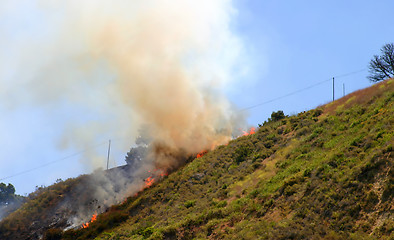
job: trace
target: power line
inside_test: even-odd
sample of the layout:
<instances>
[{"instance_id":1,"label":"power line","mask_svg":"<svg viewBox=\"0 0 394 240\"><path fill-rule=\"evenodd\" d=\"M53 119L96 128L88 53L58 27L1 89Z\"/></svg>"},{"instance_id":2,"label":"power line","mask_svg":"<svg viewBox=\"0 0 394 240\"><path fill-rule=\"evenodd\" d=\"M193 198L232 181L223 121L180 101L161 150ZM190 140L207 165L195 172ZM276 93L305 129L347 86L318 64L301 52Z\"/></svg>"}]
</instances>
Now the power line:
<instances>
[{"instance_id":1,"label":"power line","mask_svg":"<svg viewBox=\"0 0 394 240\"><path fill-rule=\"evenodd\" d=\"M365 68L355 71L339 75L333 77L337 78L341 78L344 77L358 73L362 72L368 69L366 68Z\"/></svg>"},{"instance_id":2,"label":"power line","mask_svg":"<svg viewBox=\"0 0 394 240\"><path fill-rule=\"evenodd\" d=\"M312 88L332 80L334 78L330 78L316 83L312 85L306 87L289 93L272 99L267 101L263 102L244 108L243 108L238 111L244 111L258 107L275 101L291 96L304 91ZM336 78L341 78L358 73L362 72L366 70L366 68L343 74L335 76L333 77Z\"/></svg>"},{"instance_id":3,"label":"power line","mask_svg":"<svg viewBox=\"0 0 394 240\"><path fill-rule=\"evenodd\" d=\"M22 175L36 170L47 166L58 162L63 161L70 158L74 157L94 148L96 148L107 143L108 142L104 142L90 147L78 152L72 154L57 160L50 162L47 163L34 168L17 173L0 179L0 181L6 180L7 179L12 178L16 176Z\"/></svg>"},{"instance_id":4,"label":"power line","mask_svg":"<svg viewBox=\"0 0 394 240\"><path fill-rule=\"evenodd\" d=\"M103 143L98 144L83 150L57 160L50 162L47 163L34 168L17 173L0 179L0 181L1 181L31 172L36 170L47 166L76 156L88 151L89 150L105 144L107 144L107 142L103 142ZM327 82L332 80L332 78L331 78L316 83L306 87L286 94L272 99L267 101L256 104L239 110L239 111L243 111L258 107L278 100L291 96L304 91L310 89ZM365 71L367 69L365 68L359 70L339 75L333 77L336 78L340 78L344 77ZM108 167L108 162L107 164L107 169Z\"/></svg>"}]
</instances>

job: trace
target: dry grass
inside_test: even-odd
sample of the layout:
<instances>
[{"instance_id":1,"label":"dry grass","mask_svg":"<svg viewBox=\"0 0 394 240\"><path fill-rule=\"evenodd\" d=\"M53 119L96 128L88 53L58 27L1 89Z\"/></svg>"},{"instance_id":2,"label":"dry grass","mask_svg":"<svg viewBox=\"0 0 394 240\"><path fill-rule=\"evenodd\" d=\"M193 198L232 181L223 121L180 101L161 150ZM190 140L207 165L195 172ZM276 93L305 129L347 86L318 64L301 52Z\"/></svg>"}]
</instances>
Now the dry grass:
<instances>
[{"instance_id":1,"label":"dry grass","mask_svg":"<svg viewBox=\"0 0 394 240\"><path fill-rule=\"evenodd\" d=\"M320 107L324 112L324 114L332 114L341 109L337 108L345 108L343 109L349 108L355 105L359 105L366 104L369 102L373 101L378 98L381 97L384 92L389 91L394 92L394 79L389 79L384 81L383 81L373 85L373 86L353 92L333 102L324 105Z\"/></svg>"}]
</instances>

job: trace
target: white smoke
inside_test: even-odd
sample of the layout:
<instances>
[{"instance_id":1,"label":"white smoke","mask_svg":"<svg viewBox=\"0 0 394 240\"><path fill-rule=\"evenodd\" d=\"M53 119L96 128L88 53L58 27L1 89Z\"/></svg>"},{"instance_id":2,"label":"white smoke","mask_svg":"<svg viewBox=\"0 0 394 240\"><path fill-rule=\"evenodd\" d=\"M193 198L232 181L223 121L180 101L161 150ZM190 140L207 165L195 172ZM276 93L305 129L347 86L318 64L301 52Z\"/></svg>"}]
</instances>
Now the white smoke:
<instances>
[{"instance_id":1,"label":"white smoke","mask_svg":"<svg viewBox=\"0 0 394 240\"><path fill-rule=\"evenodd\" d=\"M64 115L63 135L58 142L61 149L84 149L105 135L125 140L122 145L124 151L130 148L130 140L135 138L141 125L148 125L152 139L156 146L152 154L157 166L166 168L175 163L180 152L191 154L228 142L234 129L238 130L243 119L224 95L224 89L234 84L236 65L243 61L238 61L242 48L241 40L231 30L231 23L236 14L232 0L150 0L138 1L116 0L65 0L61 1L41 0L4 0L0 5L0 30L2 50L0 54L0 92L2 107L15 108L23 104L40 107L50 114ZM127 194L140 190L143 182L140 178L136 187L121 179L114 183L103 177L101 187L96 190L95 197L101 201L107 201L107 205L120 200ZM91 151L87 151L82 160L90 166L101 166L104 160ZM113 185L126 185L123 190L115 191Z\"/></svg>"},{"instance_id":2,"label":"white smoke","mask_svg":"<svg viewBox=\"0 0 394 240\"><path fill-rule=\"evenodd\" d=\"M96 0L78 1L74 0L62 1L39 0L35 1L6 1L1 10L5 18L27 25L25 30L9 28L18 26L6 25L0 29L7 37L0 41L7 46L9 54L0 54L0 63L11 62L5 65L8 69L0 69L8 93L7 104L14 104L26 98L29 102L45 107L49 112L60 108L79 116L68 119L68 124L60 145L65 148L91 144L99 134L109 132L113 135L132 138L141 123L149 124L152 128L154 140L165 143L171 147L184 149L190 152L197 152L212 145L223 143L228 140L237 117L232 110L232 106L223 95L223 88L232 84L233 68L241 48L240 40L231 32L231 20L236 12L229 0L205 0L201 1L185 0L112 1ZM26 11L24 4L29 5L33 12L32 16L23 18Z\"/></svg>"}]
</instances>

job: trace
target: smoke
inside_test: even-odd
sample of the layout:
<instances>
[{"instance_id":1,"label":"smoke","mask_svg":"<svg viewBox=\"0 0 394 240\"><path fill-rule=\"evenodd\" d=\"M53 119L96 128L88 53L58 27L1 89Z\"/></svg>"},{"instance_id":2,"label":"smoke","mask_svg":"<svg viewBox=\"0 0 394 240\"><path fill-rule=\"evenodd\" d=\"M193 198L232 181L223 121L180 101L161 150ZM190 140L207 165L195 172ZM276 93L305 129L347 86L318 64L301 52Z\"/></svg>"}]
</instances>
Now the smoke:
<instances>
[{"instance_id":1,"label":"smoke","mask_svg":"<svg viewBox=\"0 0 394 240\"><path fill-rule=\"evenodd\" d=\"M0 92L3 105L12 110L25 103L43 108L47 113L63 119L62 136L58 143L61 149L86 148L104 136L121 139L123 150L130 148L130 140L137 137L137 130L142 126L149 126L148 131L152 141L149 166L143 166L133 176L135 184L130 184L130 179L119 177L117 181L95 174L102 187L96 189L95 198L111 203L118 201L124 196L141 189L143 172L155 168L172 169L183 156L211 148L229 141L233 132L238 130L244 119L224 95L224 89L231 87L236 79L237 60L241 58L242 44L231 28L232 19L237 15L232 0L150 0L138 1L116 0L68 0L60 1L42 0L16 1L6 0L0 7L0 32L5 38L0 39L4 52L0 54ZM102 164L103 160L92 151L87 151L82 160L94 168Z\"/></svg>"},{"instance_id":2,"label":"smoke","mask_svg":"<svg viewBox=\"0 0 394 240\"><path fill-rule=\"evenodd\" d=\"M33 16L28 17L27 30L20 32L20 37L27 38L13 43L15 67L10 72L9 80L18 79L20 85L8 90L16 95L7 99L18 99L24 95L32 103L44 107L50 111L63 111L80 117L68 119L65 133L58 145L63 148L79 147L94 141L98 134L105 133L122 137L133 137L141 124L148 124L154 142L191 153L223 143L229 140L235 124L241 120L223 94L223 88L231 86L234 73L233 69L241 49L240 40L232 33L230 23L236 12L230 0L205 0L201 1L185 0L112 1L96 0L78 1L74 0L62 1L39 0L28 4L35 10ZM3 7L4 11L22 14L23 4L8 3ZM86 155L83 159L95 159Z\"/></svg>"},{"instance_id":3,"label":"smoke","mask_svg":"<svg viewBox=\"0 0 394 240\"><path fill-rule=\"evenodd\" d=\"M141 10L125 17L119 15L116 19L104 17L98 28L93 27L89 44L96 59L105 59L117 75L115 82L116 91L125 104L138 113L139 121L149 125L154 142L164 143L171 148L183 149L188 152L197 152L214 144L220 144L227 140L231 133L234 119L231 112L231 106L220 93L220 87L228 83L231 64L239 46L237 40L231 33L229 29L229 19L232 9L229 1L205 1L201 2L189 1L148 1L139 6Z\"/></svg>"}]
</instances>

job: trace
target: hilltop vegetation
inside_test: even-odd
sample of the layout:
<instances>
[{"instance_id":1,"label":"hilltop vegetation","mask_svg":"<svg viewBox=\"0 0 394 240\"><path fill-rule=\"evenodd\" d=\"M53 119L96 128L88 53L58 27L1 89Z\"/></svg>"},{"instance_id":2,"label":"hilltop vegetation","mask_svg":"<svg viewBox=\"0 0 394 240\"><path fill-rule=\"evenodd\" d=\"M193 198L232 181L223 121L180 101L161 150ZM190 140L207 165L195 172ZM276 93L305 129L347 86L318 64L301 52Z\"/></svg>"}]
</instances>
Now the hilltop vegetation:
<instances>
[{"instance_id":1,"label":"hilltop vegetation","mask_svg":"<svg viewBox=\"0 0 394 240\"><path fill-rule=\"evenodd\" d=\"M51 239L253 239L391 239L394 227L393 214L394 172L393 168L394 118L394 80L388 80L351 94L334 102L294 116L274 118L259 127L255 134L238 138L192 161L137 195L128 197L122 204L112 206L85 229L73 229L65 231L60 227L53 227L46 232L44 238ZM27 210L26 205L0 223L0 239L11 239L21 218L16 219Z\"/></svg>"},{"instance_id":2,"label":"hilltop vegetation","mask_svg":"<svg viewBox=\"0 0 394 240\"><path fill-rule=\"evenodd\" d=\"M15 194L15 189L13 185L9 183L7 185L4 183L0 183L0 220L4 217L6 216L17 209L24 201L24 197L19 195Z\"/></svg>"},{"instance_id":3,"label":"hilltop vegetation","mask_svg":"<svg viewBox=\"0 0 394 240\"><path fill-rule=\"evenodd\" d=\"M62 229L82 226L83 221L90 219L91 215L96 212L98 213L102 212L112 204L119 202L116 198L117 194L124 189L123 185L126 186L133 181L133 177L129 175L130 170L128 165L105 171L98 170L89 175L82 175L76 178L69 179L64 181L59 179L56 183L48 187L39 187L25 199L27 201L20 208L3 219L0 223L0 239L41 239L44 233L51 228ZM105 186L113 191L103 192L106 188L97 188L97 186ZM115 181L120 178L124 181ZM100 197L100 195L105 195L105 197Z\"/></svg>"}]
</instances>

